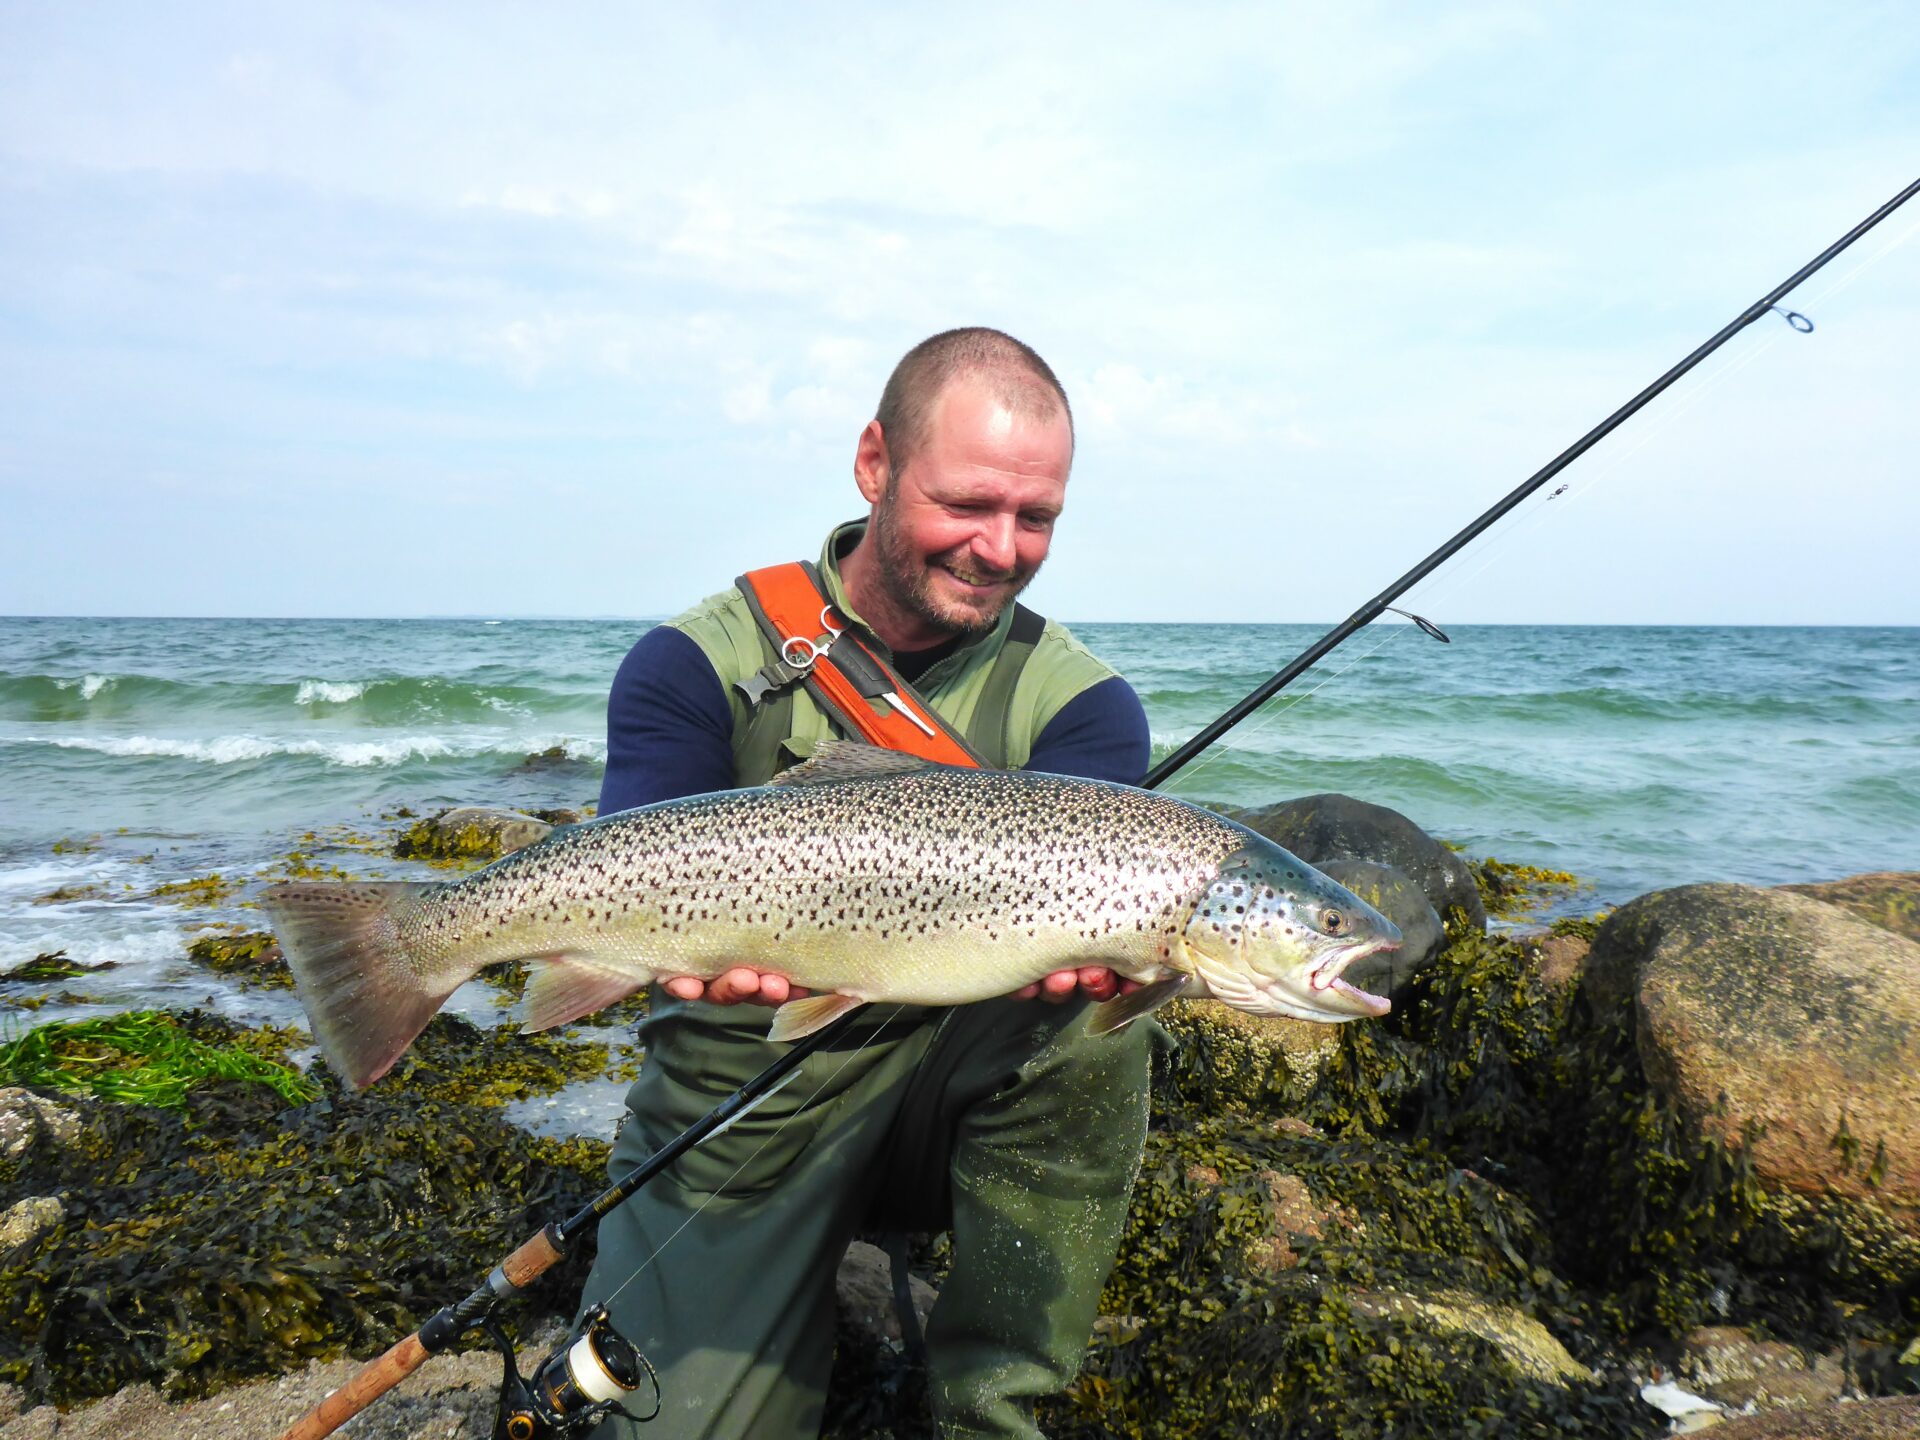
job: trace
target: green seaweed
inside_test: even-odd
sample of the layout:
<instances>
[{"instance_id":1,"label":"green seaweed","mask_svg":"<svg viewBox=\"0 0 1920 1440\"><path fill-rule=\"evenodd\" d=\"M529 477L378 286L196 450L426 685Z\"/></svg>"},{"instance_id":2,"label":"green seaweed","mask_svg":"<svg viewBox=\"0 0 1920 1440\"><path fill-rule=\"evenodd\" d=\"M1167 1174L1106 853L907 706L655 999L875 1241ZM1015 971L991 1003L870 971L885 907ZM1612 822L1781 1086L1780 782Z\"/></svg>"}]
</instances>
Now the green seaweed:
<instances>
[{"instance_id":1,"label":"green seaweed","mask_svg":"<svg viewBox=\"0 0 1920 1440\"><path fill-rule=\"evenodd\" d=\"M224 904L232 896L234 885L217 872L208 875L181 881L163 883L148 893L146 898L167 900L186 907L212 907Z\"/></svg>"},{"instance_id":2,"label":"green seaweed","mask_svg":"<svg viewBox=\"0 0 1920 1440\"><path fill-rule=\"evenodd\" d=\"M265 931L245 931L237 933L208 933L197 937L188 945L188 954L195 962L219 973L236 977L245 985L272 988L292 988L294 982L274 935Z\"/></svg>"},{"instance_id":3,"label":"green seaweed","mask_svg":"<svg viewBox=\"0 0 1920 1440\"><path fill-rule=\"evenodd\" d=\"M67 1090L137 1104L183 1111L189 1092L211 1080L227 1080L263 1086L290 1103L309 1101L320 1095L319 1087L288 1066L249 1051L210 1043L189 1033L167 1012L134 1011L94 1020L61 1022L40 1026L0 1046L0 1083Z\"/></svg>"},{"instance_id":4,"label":"green seaweed","mask_svg":"<svg viewBox=\"0 0 1920 1440\"><path fill-rule=\"evenodd\" d=\"M394 841L393 854L399 858L419 860L445 867L470 867L499 858L502 852L498 834L478 825L468 825L450 833L437 823L437 817L417 820Z\"/></svg>"},{"instance_id":5,"label":"green seaweed","mask_svg":"<svg viewBox=\"0 0 1920 1440\"><path fill-rule=\"evenodd\" d=\"M1487 915L1502 918L1517 918L1545 905L1559 892L1579 886L1579 878L1568 872L1524 864L1509 863L1490 856L1468 862Z\"/></svg>"},{"instance_id":6,"label":"green seaweed","mask_svg":"<svg viewBox=\"0 0 1920 1440\"><path fill-rule=\"evenodd\" d=\"M601 1185L606 1146L534 1140L486 1110L398 1092L341 1095L293 1108L260 1086L210 1080L187 1097L184 1111L76 1100L82 1130L69 1144L40 1144L0 1173L0 1206L26 1195L60 1193L67 1211L61 1223L25 1252L0 1259L0 1378L23 1386L30 1400L69 1404L137 1382L155 1383L174 1396L197 1395L346 1353L369 1354L392 1343L445 1303L467 1293L499 1260L549 1219L576 1210ZM594 1251L585 1243L507 1309L510 1321L569 1312ZM201 1016L190 1023L212 1034L226 1023Z\"/></svg>"},{"instance_id":7,"label":"green seaweed","mask_svg":"<svg viewBox=\"0 0 1920 1440\"><path fill-rule=\"evenodd\" d=\"M52 891L34 898L32 904L38 906L106 899L107 893L103 886L96 884L62 885Z\"/></svg>"},{"instance_id":8,"label":"green seaweed","mask_svg":"<svg viewBox=\"0 0 1920 1440\"><path fill-rule=\"evenodd\" d=\"M612 1060L608 1046L597 1042L571 1042L546 1034L524 1034L512 1023L486 1031L456 1016L443 1013L436 1016L381 1083L383 1088L425 1098L484 1106L498 1106L526 1097L553 1093L571 1083L599 1078L607 1072Z\"/></svg>"},{"instance_id":9,"label":"green seaweed","mask_svg":"<svg viewBox=\"0 0 1920 1440\"><path fill-rule=\"evenodd\" d=\"M0 973L0 982L44 983L75 978L92 973L91 967L82 965L70 959L63 950L52 952L44 952L4 973Z\"/></svg>"}]
</instances>

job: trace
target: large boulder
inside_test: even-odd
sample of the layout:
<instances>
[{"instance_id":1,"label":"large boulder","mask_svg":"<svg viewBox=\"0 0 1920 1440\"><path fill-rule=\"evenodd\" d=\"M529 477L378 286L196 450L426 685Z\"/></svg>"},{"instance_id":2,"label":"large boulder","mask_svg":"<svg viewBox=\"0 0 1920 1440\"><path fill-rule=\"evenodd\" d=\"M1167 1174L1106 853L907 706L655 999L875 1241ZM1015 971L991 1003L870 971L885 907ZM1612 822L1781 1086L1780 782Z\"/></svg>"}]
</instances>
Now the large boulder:
<instances>
[{"instance_id":1,"label":"large boulder","mask_svg":"<svg viewBox=\"0 0 1920 1440\"><path fill-rule=\"evenodd\" d=\"M1399 999L1412 975L1431 961L1448 942L1442 921L1422 887L1408 875L1394 867L1367 860L1331 859L1318 863L1318 868L1394 922L1403 937L1399 949L1371 956L1348 967L1343 978L1364 990Z\"/></svg>"},{"instance_id":2,"label":"large boulder","mask_svg":"<svg viewBox=\"0 0 1920 1440\"><path fill-rule=\"evenodd\" d=\"M1700 884L1645 895L1616 911L1597 933L1582 991L1595 1007L1634 1005L1638 1054L1651 1085L1709 1139L1735 1150L1750 1136L1754 1176L1769 1191L1868 1203L1906 1234L1920 1237L1920 945L1829 904L1792 893L1727 884Z\"/></svg>"},{"instance_id":3,"label":"large boulder","mask_svg":"<svg viewBox=\"0 0 1920 1440\"><path fill-rule=\"evenodd\" d=\"M1877 872L1853 876L1830 882L1782 886L1783 890L1841 906L1869 922L1912 940L1920 941L1920 872Z\"/></svg>"},{"instance_id":4,"label":"large boulder","mask_svg":"<svg viewBox=\"0 0 1920 1440\"><path fill-rule=\"evenodd\" d=\"M1452 907L1462 912L1470 926L1484 930L1487 914L1472 873L1465 861L1395 810L1329 792L1235 813L1234 817L1314 866L1336 860L1362 860L1392 867L1411 878L1421 889L1435 912L1444 919Z\"/></svg>"}]
</instances>

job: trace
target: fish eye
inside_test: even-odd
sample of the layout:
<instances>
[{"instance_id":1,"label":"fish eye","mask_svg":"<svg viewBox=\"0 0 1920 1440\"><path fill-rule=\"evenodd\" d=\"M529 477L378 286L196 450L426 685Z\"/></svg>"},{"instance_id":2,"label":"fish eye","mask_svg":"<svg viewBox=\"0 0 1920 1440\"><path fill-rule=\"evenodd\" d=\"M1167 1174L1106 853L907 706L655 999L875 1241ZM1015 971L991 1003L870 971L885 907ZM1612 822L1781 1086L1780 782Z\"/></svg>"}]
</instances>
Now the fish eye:
<instances>
[{"instance_id":1,"label":"fish eye","mask_svg":"<svg viewBox=\"0 0 1920 1440\"><path fill-rule=\"evenodd\" d=\"M1338 933L1343 923L1343 917L1339 911L1332 909L1328 909L1323 912L1323 923L1325 931L1330 934Z\"/></svg>"}]
</instances>

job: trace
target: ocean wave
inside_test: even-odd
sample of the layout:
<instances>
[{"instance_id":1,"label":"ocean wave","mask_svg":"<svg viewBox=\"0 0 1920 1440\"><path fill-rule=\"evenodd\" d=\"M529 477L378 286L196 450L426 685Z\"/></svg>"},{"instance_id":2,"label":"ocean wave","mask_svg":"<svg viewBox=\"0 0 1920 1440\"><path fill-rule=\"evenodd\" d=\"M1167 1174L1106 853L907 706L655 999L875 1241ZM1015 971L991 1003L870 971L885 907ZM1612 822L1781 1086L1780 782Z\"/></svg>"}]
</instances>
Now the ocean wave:
<instances>
[{"instance_id":1,"label":"ocean wave","mask_svg":"<svg viewBox=\"0 0 1920 1440\"><path fill-rule=\"evenodd\" d=\"M303 680L299 685L295 698L295 704L303 706L317 703L344 704L363 695L367 687L365 682L334 682L318 680Z\"/></svg>"},{"instance_id":2,"label":"ocean wave","mask_svg":"<svg viewBox=\"0 0 1920 1440\"><path fill-rule=\"evenodd\" d=\"M133 726L190 724L192 717L223 717L222 729L272 728L292 708L317 718L360 718L378 725L427 725L492 720L503 714L516 717L547 716L563 725L570 716L599 712L605 704L604 687L547 682L532 674L460 678L430 675L342 679L243 680L215 677L190 678L140 673L71 675L0 673L0 719L41 723L109 717Z\"/></svg>"},{"instance_id":3,"label":"ocean wave","mask_svg":"<svg viewBox=\"0 0 1920 1440\"><path fill-rule=\"evenodd\" d=\"M294 739L240 733L204 739L173 738L138 735L122 737L62 736L13 743L42 744L64 749L87 751L118 758L171 758L220 765L258 761L281 756L318 758L329 764L352 768L400 765L409 761L472 757L491 754L523 756L559 746L569 759L596 762L605 760L605 741L569 736L488 737L396 736L375 740L340 740Z\"/></svg>"},{"instance_id":4,"label":"ocean wave","mask_svg":"<svg viewBox=\"0 0 1920 1440\"><path fill-rule=\"evenodd\" d=\"M113 687L116 678L110 675L87 674L82 677L53 678L52 682L55 688L62 691L68 691L78 688L82 701L90 701L104 690Z\"/></svg>"}]
</instances>

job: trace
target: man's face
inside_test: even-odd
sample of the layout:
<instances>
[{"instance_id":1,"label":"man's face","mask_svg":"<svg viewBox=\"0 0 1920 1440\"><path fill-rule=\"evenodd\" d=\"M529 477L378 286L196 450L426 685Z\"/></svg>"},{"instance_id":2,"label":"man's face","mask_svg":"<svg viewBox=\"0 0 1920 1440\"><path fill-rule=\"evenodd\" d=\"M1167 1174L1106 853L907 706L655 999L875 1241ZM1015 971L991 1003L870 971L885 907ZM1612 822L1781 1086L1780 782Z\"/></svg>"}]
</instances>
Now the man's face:
<instances>
[{"instance_id":1,"label":"man's face","mask_svg":"<svg viewBox=\"0 0 1920 1440\"><path fill-rule=\"evenodd\" d=\"M898 472L885 469L870 526L877 578L894 606L932 631L976 633L992 628L1007 604L1030 582L1046 558L1055 521L1061 510L1072 457L1072 432L1063 410L1042 419L1023 418L1009 409L977 380L964 376L950 384L935 402L923 442Z\"/></svg>"}]
</instances>

